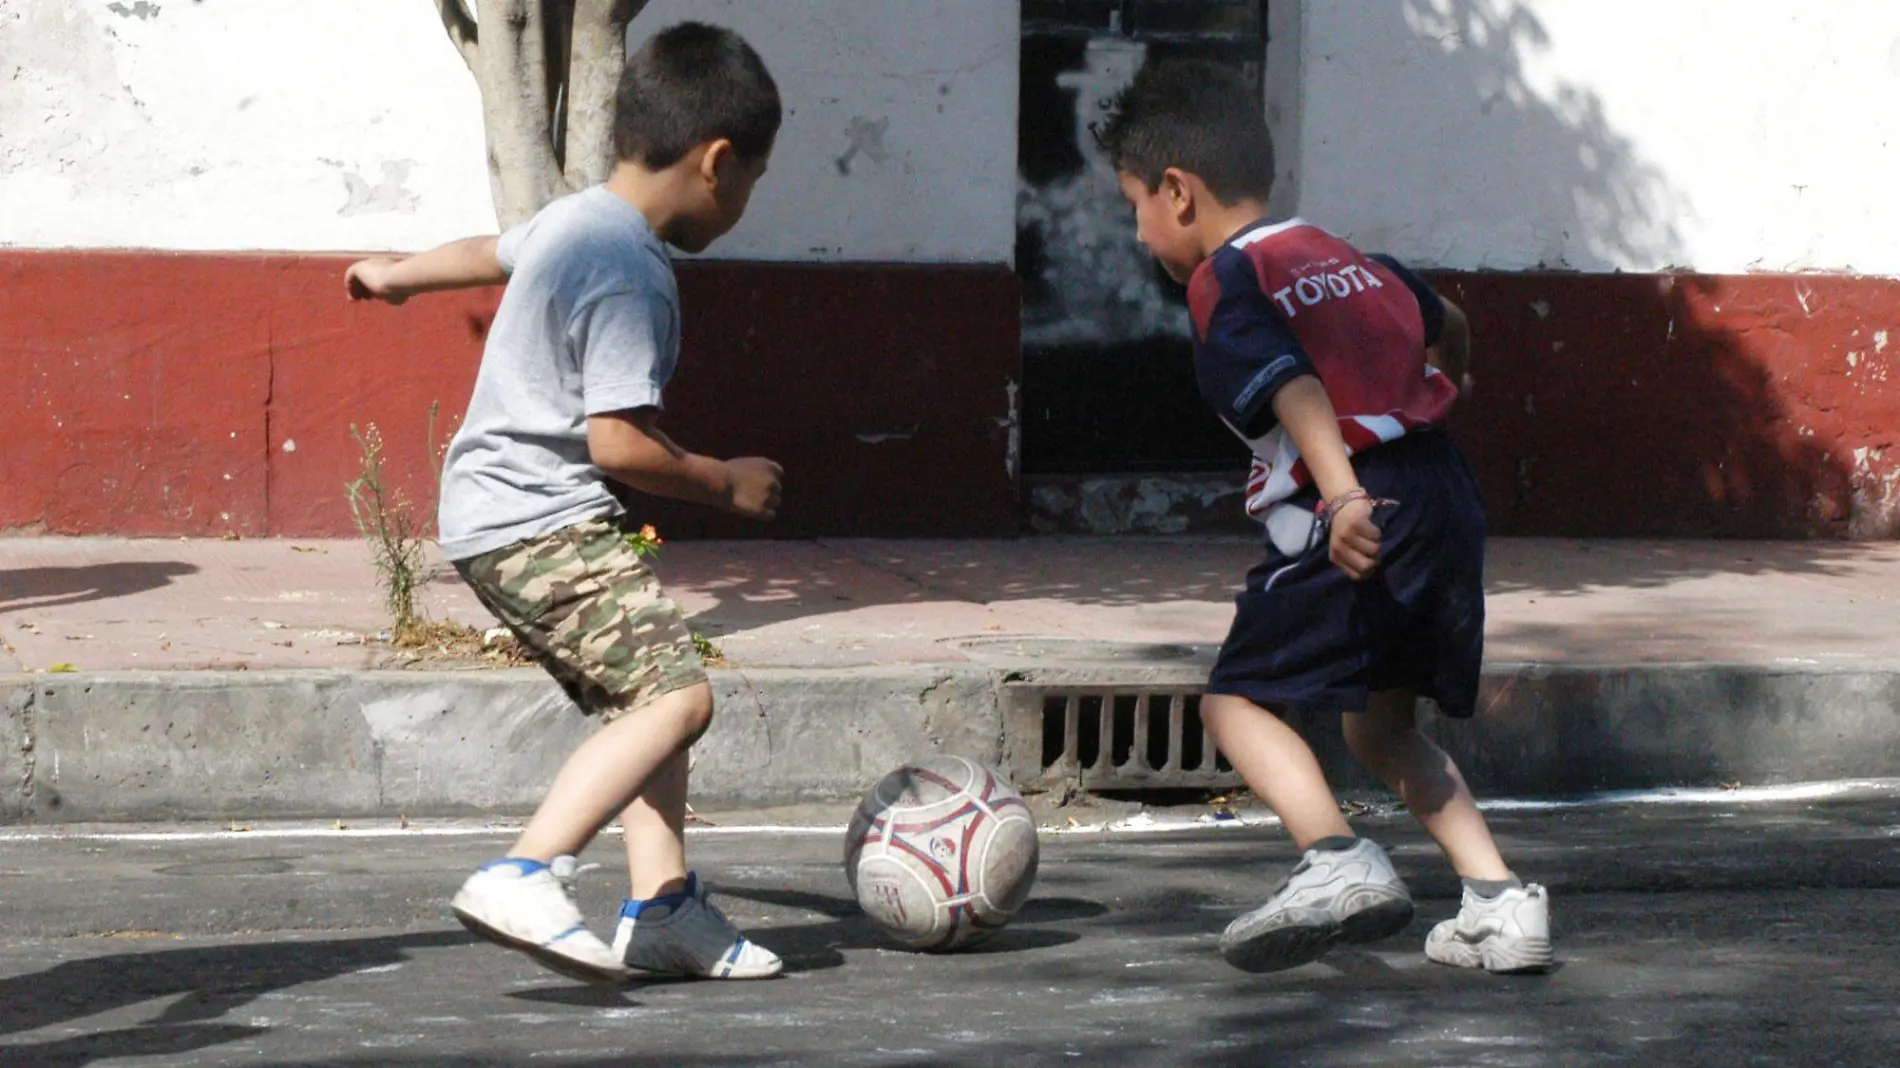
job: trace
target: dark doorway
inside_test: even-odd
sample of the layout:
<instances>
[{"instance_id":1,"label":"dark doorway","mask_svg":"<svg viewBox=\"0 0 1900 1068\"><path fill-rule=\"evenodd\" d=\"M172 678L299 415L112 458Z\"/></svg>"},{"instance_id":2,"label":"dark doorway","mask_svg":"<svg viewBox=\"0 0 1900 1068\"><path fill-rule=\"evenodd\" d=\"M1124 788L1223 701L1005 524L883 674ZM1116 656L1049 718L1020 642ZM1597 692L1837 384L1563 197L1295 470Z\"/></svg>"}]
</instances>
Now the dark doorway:
<instances>
[{"instance_id":1,"label":"dark doorway","mask_svg":"<svg viewBox=\"0 0 1900 1068\"><path fill-rule=\"evenodd\" d=\"M1091 130L1147 57L1188 54L1232 63L1258 85L1266 46L1265 0L1027 0L1023 3L1017 264L1023 287L1023 470L1026 475L1231 471L1245 466L1246 449L1207 411L1194 386L1184 291L1161 272L1135 240L1133 219Z\"/></svg>"}]
</instances>

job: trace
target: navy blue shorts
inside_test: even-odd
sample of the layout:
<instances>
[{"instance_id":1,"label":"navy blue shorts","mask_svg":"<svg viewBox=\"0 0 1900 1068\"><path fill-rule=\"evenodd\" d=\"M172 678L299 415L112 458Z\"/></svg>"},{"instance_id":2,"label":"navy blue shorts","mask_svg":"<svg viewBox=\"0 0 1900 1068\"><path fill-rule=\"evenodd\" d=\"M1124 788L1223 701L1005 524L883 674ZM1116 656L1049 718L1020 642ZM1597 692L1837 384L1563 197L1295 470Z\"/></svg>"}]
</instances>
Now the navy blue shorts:
<instances>
[{"instance_id":1,"label":"navy blue shorts","mask_svg":"<svg viewBox=\"0 0 1900 1068\"><path fill-rule=\"evenodd\" d=\"M1324 535L1300 556L1286 556L1268 544L1268 558L1249 572L1233 624L1209 680L1208 693L1241 696L1263 706L1284 705L1323 711L1362 712L1372 691L1409 690L1436 700L1445 715L1464 719L1474 713L1483 648L1484 611L1483 576L1485 521L1481 494L1464 456L1446 433L1414 433L1353 458L1362 485L1375 496L1399 502L1374 514L1382 526L1379 568L1363 582L1355 583L1332 563ZM1293 501L1310 510L1318 495L1311 491Z\"/></svg>"}]
</instances>

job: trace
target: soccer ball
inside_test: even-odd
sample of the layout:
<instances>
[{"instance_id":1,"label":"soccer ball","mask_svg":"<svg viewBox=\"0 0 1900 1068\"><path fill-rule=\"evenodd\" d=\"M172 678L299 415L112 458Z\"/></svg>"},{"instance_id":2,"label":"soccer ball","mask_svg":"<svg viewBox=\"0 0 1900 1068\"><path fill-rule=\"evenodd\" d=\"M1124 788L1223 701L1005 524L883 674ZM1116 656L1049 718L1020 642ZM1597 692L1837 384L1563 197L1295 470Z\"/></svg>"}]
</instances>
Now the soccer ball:
<instances>
[{"instance_id":1,"label":"soccer ball","mask_svg":"<svg viewBox=\"0 0 1900 1068\"><path fill-rule=\"evenodd\" d=\"M844 872L863 910L886 935L909 948L943 952L979 942L1004 926L1027 900L1036 875L1039 847L1035 823L1021 797L1000 772L961 757L939 756L909 763L882 778L865 796L846 831Z\"/></svg>"}]
</instances>

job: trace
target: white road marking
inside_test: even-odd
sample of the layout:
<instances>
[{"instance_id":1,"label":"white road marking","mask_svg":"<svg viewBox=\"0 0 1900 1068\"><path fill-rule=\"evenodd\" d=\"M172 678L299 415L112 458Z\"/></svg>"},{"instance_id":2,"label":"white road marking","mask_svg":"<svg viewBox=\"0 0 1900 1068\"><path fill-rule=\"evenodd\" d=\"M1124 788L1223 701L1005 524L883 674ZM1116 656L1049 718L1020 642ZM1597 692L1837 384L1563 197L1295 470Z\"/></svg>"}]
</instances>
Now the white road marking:
<instances>
[{"instance_id":1,"label":"white road marking","mask_svg":"<svg viewBox=\"0 0 1900 1068\"><path fill-rule=\"evenodd\" d=\"M341 829L329 824L290 824L249 829L94 830L26 827L0 828L0 843L51 841L163 843L265 839L339 839L509 837L519 832L521 824L437 825L372 823ZM1740 805L1819 800L1849 796L1889 796L1900 793L1900 778L1843 780L1740 788L1674 788L1598 792L1571 798L1541 799L1501 798L1479 802L1480 809L1493 812L1532 812L1602 808L1635 805ZM1181 816L1143 812L1123 819L1064 827L1044 826L1039 829L1044 835L1160 833L1278 825L1278 819L1263 812L1217 819L1208 814ZM732 824L715 826L688 825L688 836L774 835L779 836L835 836L845 832L845 825ZM618 835L618 827L603 830L603 836Z\"/></svg>"}]
</instances>

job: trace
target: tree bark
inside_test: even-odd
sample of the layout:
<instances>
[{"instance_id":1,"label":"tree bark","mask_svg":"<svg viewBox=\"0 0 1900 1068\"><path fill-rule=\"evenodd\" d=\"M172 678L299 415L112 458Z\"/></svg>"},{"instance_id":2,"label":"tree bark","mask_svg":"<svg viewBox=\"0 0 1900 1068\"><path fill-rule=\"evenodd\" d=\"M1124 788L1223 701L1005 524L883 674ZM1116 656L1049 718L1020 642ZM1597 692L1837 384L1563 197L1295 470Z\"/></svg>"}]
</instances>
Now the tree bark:
<instances>
[{"instance_id":1,"label":"tree bark","mask_svg":"<svg viewBox=\"0 0 1900 1068\"><path fill-rule=\"evenodd\" d=\"M461 0L436 0L438 10L450 39L472 72L477 68L478 30L477 22Z\"/></svg>"},{"instance_id":2,"label":"tree bark","mask_svg":"<svg viewBox=\"0 0 1900 1068\"><path fill-rule=\"evenodd\" d=\"M546 204L568 191L554 150L552 138L553 98L546 51L547 24L540 0L483 0L476 73L483 101L489 164L498 219L503 229L524 221Z\"/></svg>"},{"instance_id":3,"label":"tree bark","mask_svg":"<svg viewBox=\"0 0 1900 1068\"><path fill-rule=\"evenodd\" d=\"M565 98L564 175L568 188L581 189L606 180L613 163L613 124L616 89L625 63L627 28L647 0L575 0L571 28Z\"/></svg>"},{"instance_id":4,"label":"tree bark","mask_svg":"<svg viewBox=\"0 0 1900 1068\"><path fill-rule=\"evenodd\" d=\"M616 89L624 65L627 28L647 0L479 0L476 18L462 0L435 0L447 34L474 73L482 96L492 197L500 224L505 228L525 220L556 197L606 180L613 164L612 133Z\"/></svg>"}]
</instances>

